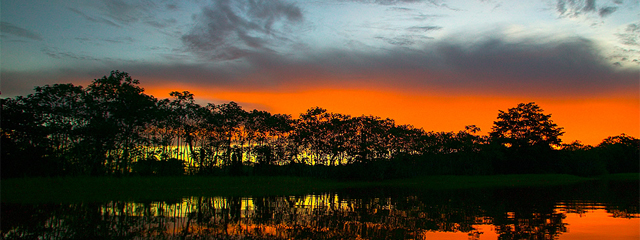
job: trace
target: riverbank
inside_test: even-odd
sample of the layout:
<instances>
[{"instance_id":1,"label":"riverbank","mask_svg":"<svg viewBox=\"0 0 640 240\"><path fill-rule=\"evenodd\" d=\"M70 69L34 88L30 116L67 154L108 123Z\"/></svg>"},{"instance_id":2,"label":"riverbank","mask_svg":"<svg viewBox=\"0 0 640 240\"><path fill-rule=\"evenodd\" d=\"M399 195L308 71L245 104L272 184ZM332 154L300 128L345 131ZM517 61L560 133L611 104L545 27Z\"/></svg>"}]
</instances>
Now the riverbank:
<instances>
[{"instance_id":1,"label":"riverbank","mask_svg":"<svg viewBox=\"0 0 640 240\"><path fill-rule=\"evenodd\" d=\"M177 199L187 196L247 196L292 195L311 194L347 188L396 187L416 188L421 190L458 189L500 187L516 187L562 185L595 180L633 180L638 181L640 175L636 173L607 175L596 178L589 178L560 174L506 175L476 176L430 176L406 179L399 179L383 181L342 181L323 179L279 176L275 177L257 176L233 177L185 176L163 177L70 177L48 178L26 178L6 179L1 182L1 201L15 203L84 202L118 200L124 200L149 201L154 200Z\"/></svg>"}]
</instances>

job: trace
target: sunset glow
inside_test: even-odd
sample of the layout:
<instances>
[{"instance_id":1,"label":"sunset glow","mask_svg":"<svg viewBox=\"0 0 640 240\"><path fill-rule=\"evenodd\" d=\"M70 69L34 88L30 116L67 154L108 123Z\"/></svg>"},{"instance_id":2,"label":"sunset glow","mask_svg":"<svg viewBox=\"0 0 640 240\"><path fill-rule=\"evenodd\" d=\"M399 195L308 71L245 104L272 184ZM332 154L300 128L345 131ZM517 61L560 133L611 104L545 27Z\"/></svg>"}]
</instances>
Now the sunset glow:
<instances>
[{"instance_id":1,"label":"sunset glow","mask_svg":"<svg viewBox=\"0 0 640 240\"><path fill-rule=\"evenodd\" d=\"M140 80L147 93L165 99L170 91L191 91L200 104L236 101L246 110L258 109L297 116L309 108L318 106L334 112L356 116L373 115L422 128L427 131L459 131L467 125L478 125L484 135L490 130L499 110L506 110L520 103L537 102L566 133L562 138L565 143L577 140L594 145L607 137L623 133L636 137L640 135L640 86L638 1L570 1L566 0L517 2L441 0L335 0L309 1L287 0L263 1L168 1L158 4L135 0L51 1L46 2L14 1L2 3L2 97L11 97L31 94L35 86L69 82L84 86L113 70L123 71Z\"/></svg>"},{"instance_id":2,"label":"sunset glow","mask_svg":"<svg viewBox=\"0 0 640 240\"><path fill-rule=\"evenodd\" d=\"M422 95L380 90L352 89L326 89L290 92L243 92L220 89L205 89L187 86L180 88L155 88L151 86L145 91L159 98L167 98L170 91L189 91L194 94L201 104L235 101L248 110L254 109L265 110L274 113L289 114L295 117L312 107L322 107L331 112L347 114L354 116L369 115L393 119L399 124L407 124L430 131L461 131L468 125L476 125L482 130L481 135L488 133L497 117L499 109L504 111L522 102L535 101L548 113L552 114L552 120L564 129L563 142L570 143L577 140L585 144L596 145L607 137L624 133L632 135L640 131L640 100L634 97L624 98L579 99L561 100L543 98L534 100L521 97L451 96L438 94Z\"/></svg>"}]
</instances>

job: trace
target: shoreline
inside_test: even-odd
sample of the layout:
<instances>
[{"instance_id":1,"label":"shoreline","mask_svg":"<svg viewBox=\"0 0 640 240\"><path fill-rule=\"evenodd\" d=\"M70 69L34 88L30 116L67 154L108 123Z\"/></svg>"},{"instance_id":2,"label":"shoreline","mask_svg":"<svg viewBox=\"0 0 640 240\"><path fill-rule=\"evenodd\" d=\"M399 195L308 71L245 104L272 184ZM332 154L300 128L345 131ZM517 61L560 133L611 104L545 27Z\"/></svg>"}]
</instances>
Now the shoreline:
<instances>
[{"instance_id":1,"label":"shoreline","mask_svg":"<svg viewBox=\"0 0 640 240\"><path fill-rule=\"evenodd\" d=\"M487 175L483 176L462 176L452 175L430 176L379 181L347 181L302 177L278 176L245 176L237 177L215 176L195 176L113 177L62 177L40 178L23 178L5 179L1 181L2 192L1 199L2 203L22 203L26 204L45 203L60 203L95 202L116 200L139 201L174 199L191 196L256 196L301 195L332 191L350 188L413 188L421 190L448 190L465 189L544 186L565 185L596 180L607 181L638 181L640 177L638 173L604 175L596 177L584 177L562 174Z\"/></svg>"}]
</instances>

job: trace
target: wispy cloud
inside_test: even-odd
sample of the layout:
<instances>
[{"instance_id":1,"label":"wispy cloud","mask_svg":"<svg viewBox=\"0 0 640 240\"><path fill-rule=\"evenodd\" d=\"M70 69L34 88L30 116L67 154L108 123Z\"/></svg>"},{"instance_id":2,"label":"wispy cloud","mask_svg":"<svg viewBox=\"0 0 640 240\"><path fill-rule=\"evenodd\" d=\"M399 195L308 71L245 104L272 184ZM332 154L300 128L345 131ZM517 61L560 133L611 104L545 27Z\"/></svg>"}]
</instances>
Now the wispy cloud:
<instances>
[{"instance_id":1,"label":"wispy cloud","mask_svg":"<svg viewBox=\"0 0 640 240\"><path fill-rule=\"evenodd\" d=\"M71 11L79 15L85 19L92 22L105 24L116 27L121 27L121 26L112 21L102 17L96 16L97 17L90 16L79 10L75 8L67 8Z\"/></svg>"},{"instance_id":2,"label":"wispy cloud","mask_svg":"<svg viewBox=\"0 0 640 240\"><path fill-rule=\"evenodd\" d=\"M107 15L112 19L122 24L130 24L138 21L142 16L141 12L149 6L139 5L141 4L135 5L123 0L102 0L101 2L104 4ZM143 3L146 4L152 4L150 3Z\"/></svg>"},{"instance_id":3,"label":"wispy cloud","mask_svg":"<svg viewBox=\"0 0 640 240\"><path fill-rule=\"evenodd\" d=\"M43 39L40 34L34 32L14 25L10 23L2 21L1 23L0 21L0 29L2 33L3 34L7 34L19 37L24 38L35 40L43 40Z\"/></svg>"},{"instance_id":4,"label":"wispy cloud","mask_svg":"<svg viewBox=\"0 0 640 240\"><path fill-rule=\"evenodd\" d=\"M596 0L557 0L556 6L556 10L558 14L562 17L577 17L583 15L592 14L596 14L602 17L606 17L612 14L618 10L618 7L614 6L604 5L597 6ZM625 4L622 1L613 1L614 4L619 5Z\"/></svg>"},{"instance_id":5,"label":"wispy cloud","mask_svg":"<svg viewBox=\"0 0 640 240\"><path fill-rule=\"evenodd\" d=\"M460 9L451 7L446 3L448 1L444 0L339 0L337 1L344 2L351 2L367 4L391 5L411 4L418 3L426 3L430 5L430 6L451 10L456 11L460 11Z\"/></svg>"},{"instance_id":6,"label":"wispy cloud","mask_svg":"<svg viewBox=\"0 0 640 240\"><path fill-rule=\"evenodd\" d=\"M624 32L617 34L618 37L622 43L622 44L630 46L636 46L636 47L640 46L640 22L629 24L625 28Z\"/></svg>"},{"instance_id":7,"label":"wispy cloud","mask_svg":"<svg viewBox=\"0 0 640 240\"><path fill-rule=\"evenodd\" d=\"M361 3L376 4L389 5L393 5L401 3L410 3L427 2L424 0L340 0L338 1L345 2L354 2ZM434 0L430 0L432 1Z\"/></svg>"},{"instance_id":8,"label":"wispy cloud","mask_svg":"<svg viewBox=\"0 0 640 240\"><path fill-rule=\"evenodd\" d=\"M131 37L121 37L103 38L83 37L76 37L75 40L76 40L83 43L90 43L100 45L101 43L122 44L130 44L136 42L136 40Z\"/></svg>"},{"instance_id":9,"label":"wispy cloud","mask_svg":"<svg viewBox=\"0 0 640 240\"><path fill-rule=\"evenodd\" d=\"M289 29L279 29L277 25L295 24L304 20L301 9L294 4L278 0L268 1L240 1L218 0L211 6L203 8L202 13L196 17L197 25L182 37L182 41L190 51L200 56L211 59L228 60L240 58L256 52L273 51L272 47L283 40L287 40L290 34Z\"/></svg>"},{"instance_id":10,"label":"wispy cloud","mask_svg":"<svg viewBox=\"0 0 640 240\"><path fill-rule=\"evenodd\" d=\"M407 28L408 31L415 32L425 32L439 30L443 28L439 26L415 26Z\"/></svg>"},{"instance_id":11,"label":"wispy cloud","mask_svg":"<svg viewBox=\"0 0 640 240\"><path fill-rule=\"evenodd\" d=\"M59 59L63 59L63 58L79 60L86 61L100 61L107 60L109 59L98 58L87 55L79 54L66 51L62 51L56 48L46 47L42 49L41 48L42 53L52 58Z\"/></svg>"},{"instance_id":12,"label":"wispy cloud","mask_svg":"<svg viewBox=\"0 0 640 240\"><path fill-rule=\"evenodd\" d=\"M89 13L80 10L74 7L69 7L68 9L89 21L116 27L123 27L138 23L142 23L155 28L161 29L173 26L177 23L177 19L164 17L164 12L170 12L175 11L179 8L174 4L158 4L148 1L135 1L113 0L102 0L91 3L95 9Z\"/></svg>"}]
</instances>

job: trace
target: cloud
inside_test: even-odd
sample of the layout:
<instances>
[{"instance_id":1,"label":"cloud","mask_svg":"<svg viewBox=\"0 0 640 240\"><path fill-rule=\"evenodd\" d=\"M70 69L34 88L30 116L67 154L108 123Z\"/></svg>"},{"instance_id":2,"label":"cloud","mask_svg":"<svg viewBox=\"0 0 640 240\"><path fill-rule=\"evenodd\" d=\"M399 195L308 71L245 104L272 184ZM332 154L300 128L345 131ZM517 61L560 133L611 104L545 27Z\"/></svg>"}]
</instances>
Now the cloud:
<instances>
[{"instance_id":1,"label":"cloud","mask_svg":"<svg viewBox=\"0 0 640 240\"><path fill-rule=\"evenodd\" d=\"M411 27L407 28L408 31L415 32L425 32L439 30L443 28L439 26L413 26L415 27Z\"/></svg>"},{"instance_id":2,"label":"cloud","mask_svg":"<svg viewBox=\"0 0 640 240\"><path fill-rule=\"evenodd\" d=\"M637 41L640 39L640 22L636 23L628 24L623 33L621 33L617 34L618 37L622 43L622 44L630 46L640 46L640 42Z\"/></svg>"},{"instance_id":3,"label":"cloud","mask_svg":"<svg viewBox=\"0 0 640 240\"><path fill-rule=\"evenodd\" d=\"M476 86L490 91L519 94L558 95L577 93L597 93L620 90L630 86L636 87L637 83L634 76L634 71L630 71L617 69L601 55L595 43L587 39L579 38L571 38L558 41L536 43L531 41L509 42L494 38L483 41L470 47L463 47L455 44L444 42L437 47L437 51L442 58L442 62L456 74L449 81L457 82L462 85Z\"/></svg>"},{"instance_id":4,"label":"cloud","mask_svg":"<svg viewBox=\"0 0 640 240\"><path fill-rule=\"evenodd\" d=\"M399 47L386 51L370 52L350 51L339 49L320 51L296 59L268 52L252 54L246 58L248 65L179 65L165 66L139 65L130 67L149 79L164 79L194 86L214 88L235 89L245 91L295 91L313 88L381 88L412 92L435 92L455 94L465 94L469 93L493 96L531 96L558 97L593 96L639 89L637 78L637 68L620 68L609 62L601 54L596 43L584 38L569 38L544 42L528 39L506 41L497 34L490 34L495 36L470 44L448 39L442 40L418 50Z\"/></svg>"},{"instance_id":5,"label":"cloud","mask_svg":"<svg viewBox=\"0 0 640 240\"><path fill-rule=\"evenodd\" d=\"M121 26L110 20L98 16L94 17L90 16L79 10L74 8L67 8L71 11L79 15L85 19L92 22L100 23L105 24L116 27L121 27Z\"/></svg>"},{"instance_id":6,"label":"cloud","mask_svg":"<svg viewBox=\"0 0 640 240\"><path fill-rule=\"evenodd\" d=\"M376 36L375 38L383 41L389 44L397 46L410 46L415 45L421 43L425 43L425 41L434 39L433 37L425 36L424 33L439 30L443 27L435 26L413 26L415 27L392 29L386 29L392 32L396 32L396 34L389 34Z\"/></svg>"},{"instance_id":7,"label":"cloud","mask_svg":"<svg viewBox=\"0 0 640 240\"><path fill-rule=\"evenodd\" d=\"M85 43L89 43L97 45L100 45L101 43L122 44L130 44L136 42L136 40L131 37L120 37L100 38L80 37L73 38L80 42Z\"/></svg>"},{"instance_id":8,"label":"cloud","mask_svg":"<svg viewBox=\"0 0 640 240\"><path fill-rule=\"evenodd\" d=\"M174 4L157 4L151 1L110 0L102 0L88 3L93 8L83 8L83 11L73 7L69 7L68 9L89 21L121 28L135 24L140 22L155 28L161 29L173 26L178 22L173 18L163 18L166 12L175 12L179 7Z\"/></svg>"},{"instance_id":9,"label":"cloud","mask_svg":"<svg viewBox=\"0 0 640 240\"><path fill-rule=\"evenodd\" d=\"M128 72L134 77L141 80L142 84L174 86L181 86L184 90L225 89L232 91L302 91L319 88L328 89L382 89L422 94L430 94L502 96L566 98L608 96L622 92L638 95L640 86L637 80L638 67L617 67L603 57L598 44L588 39L578 37L557 39L547 38L531 38L511 39L499 32L486 32L481 36L450 36L415 48L395 47L373 51L362 51L342 49L315 50L293 57L270 51L257 51L245 56L244 62L220 61L198 64L167 64L136 62L125 63L114 61L106 68L102 65L69 73L96 78L116 69ZM54 56L78 59L84 57L51 51ZM65 75L62 79L79 79L75 76ZM634 32L637 28L630 25L627 31ZM469 38L477 40L473 42L464 42ZM50 75L42 74L41 78L50 78ZM61 70L60 75L68 74ZM8 88L4 85L3 92Z\"/></svg>"},{"instance_id":10,"label":"cloud","mask_svg":"<svg viewBox=\"0 0 640 240\"><path fill-rule=\"evenodd\" d=\"M617 7L604 7L599 10L599 14L601 17L605 17L610 15L616 11L617 9Z\"/></svg>"},{"instance_id":11,"label":"cloud","mask_svg":"<svg viewBox=\"0 0 640 240\"><path fill-rule=\"evenodd\" d=\"M391 5L393 5L403 3L410 3L425 2L425 0L339 0L342 2L354 2L372 4ZM428 2L433 2L433 0L432 0Z\"/></svg>"},{"instance_id":12,"label":"cloud","mask_svg":"<svg viewBox=\"0 0 640 240\"><path fill-rule=\"evenodd\" d=\"M34 40L38 40L39 41L44 39L38 34L29 30L19 27L7 22L2 21L1 23L0 21L0 29L2 30L2 34L9 34L15 36Z\"/></svg>"},{"instance_id":13,"label":"cloud","mask_svg":"<svg viewBox=\"0 0 640 240\"><path fill-rule=\"evenodd\" d=\"M290 33L286 27L280 29L281 25L295 24L303 21L302 11L294 4L278 0L266 1L240 1L218 0L211 6L203 8L202 13L196 16L197 25L182 37L182 41L190 52L209 59L224 60L238 59L257 52L265 52L274 51L272 48L283 42L287 41Z\"/></svg>"},{"instance_id":14,"label":"cloud","mask_svg":"<svg viewBox=\"0 0 640 240\"><path fill-rule=\"evenodd\" d=\"M585 0L585 4L583 8L583 10L587 12L591 12L596 10L595 1L596 0Z\"/></svg>"},{"instance_id":15,"label":"cloud","mask_svg":"<svg viewBox=\"0 0 640 240\"><path fill-rule=\"evenodd\" d=\"M177 22L177 20L173 18L167 19L154 19L153 18L145 20L145 23L151 26L158 28L166 28L175 25Z\"/></svg>"},{"instance_id":16,"label":"cloud","mask_svg":"<svg viewBox=\"0 0 640 240\"><path fill-rule=\"evenodd\" d=\"M440 8L442 8L454 11L462 11L459 9L450 7L448 4L444 3L447 0L338 0L341 2L352 2L366 4L392 5L406 4L419 3L428 3L433 6Z\"/></svg>"},{"instance_id":17,"label":"cloud","mask_svg":"<svg viewBox=\"0 0 640 240\"><path fill-rule=\"evenodd\" d=\"M602 6L598 7L596 0L557 0L556 6L556 10L561 17L576 17L593 13L597 13L601 17L606 17L612 14L618 10L618 7L610 6ZM613 1L614 4L618 5L622 5L624 1Z\"/></svg>"},{"instance_id":18,"label":"cloud","mask_svg":"<svg viewBox=\"0 0 640 240\"><path fill-rule=\"evenodd\" d=\"M106 15L117 22L124 25L128 25L139 21L141 17L148 15L144 13L149 9L155 8L155 4L148 2L141 2L136 4L131 1L119 0L101 0L103 10Z\"/></svg>"}]
</instances>

